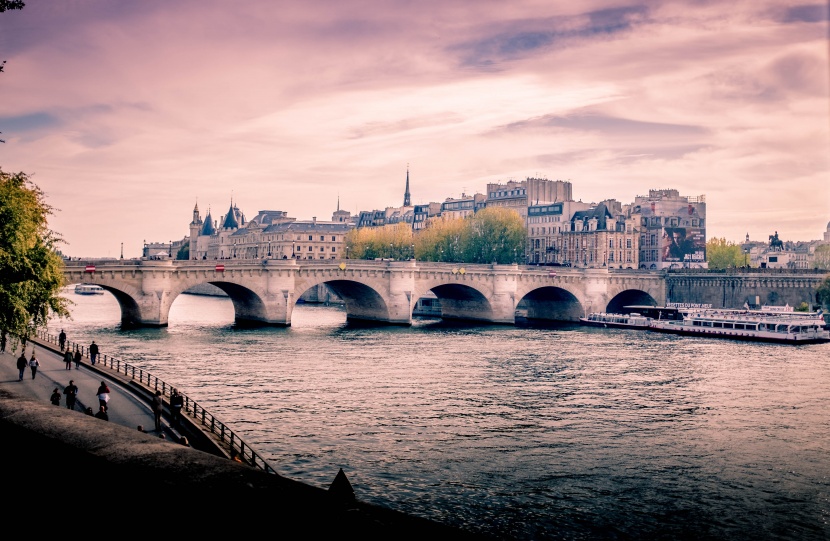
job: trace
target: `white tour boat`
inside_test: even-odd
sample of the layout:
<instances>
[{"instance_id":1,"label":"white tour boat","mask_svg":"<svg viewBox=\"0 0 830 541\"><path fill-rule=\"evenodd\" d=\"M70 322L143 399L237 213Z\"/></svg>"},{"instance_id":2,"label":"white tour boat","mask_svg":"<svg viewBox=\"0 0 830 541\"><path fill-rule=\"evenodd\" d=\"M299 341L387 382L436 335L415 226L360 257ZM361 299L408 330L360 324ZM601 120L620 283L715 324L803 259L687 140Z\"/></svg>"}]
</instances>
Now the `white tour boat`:
<instances>
[{"instance_id":1,"label":"white tour boat","mask_svg":"<svg viewBox=\"0 0 830 541\"><path fill-rule=\"evenodd\" d=\"M74 289L75 294L84 295L102 295L106 292L101 286L92 284L77 284Z\"/></svg>"},{"instance_id":2,"label":"white tour boat","mask_svg":"<svg viewBox=\"0 0 830 541\"><path fill-rule=\"evenodd\" d=\"M800 312L778 312L743 310L714 309L710 310L689 311L682 320L673 321L659 320L652 320L651 329L655 331L684 335L737 339L741 340L799 344L830 342L830 332L825 327L821 312L804 313Z\"/></svg>"},{"instance_id":3,"label":"white tour boat","mask_svg":"<svg viewBox=\"0 0 830 541\"><path fill-rule=\"evenodd\" d=\"M589 326L609 328L648 329L649 329L653 318L644 316L638 313L618 314L620 313L591 313L584 317L579 318L580 324Z\"/></svg>"}]
</instances>

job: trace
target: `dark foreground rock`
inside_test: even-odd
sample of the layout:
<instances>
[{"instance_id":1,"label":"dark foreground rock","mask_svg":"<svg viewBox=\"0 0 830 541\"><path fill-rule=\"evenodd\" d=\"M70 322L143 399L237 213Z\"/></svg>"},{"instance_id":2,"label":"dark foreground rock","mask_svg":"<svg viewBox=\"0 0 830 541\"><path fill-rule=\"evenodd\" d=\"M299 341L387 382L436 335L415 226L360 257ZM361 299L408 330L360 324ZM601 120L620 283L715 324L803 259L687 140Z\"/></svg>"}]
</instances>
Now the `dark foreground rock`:
<instances>
[{"instance_id":1,"label":"dark foreground rock","mask_svg":"<svg viewBox=\"0 0 830 541\"><path fill-rule=\"evenodd\" d=\"M113 538L120 534L135 535L202 537L209 539L226 534L291 539L488 539L449 526L357 501L345 490L325 490L260 471L254 468L79 413L28 399L6 388L0 390L0 455L3 471L4 515L31 534L67 537Z\"/></svg>"}]
</instances>

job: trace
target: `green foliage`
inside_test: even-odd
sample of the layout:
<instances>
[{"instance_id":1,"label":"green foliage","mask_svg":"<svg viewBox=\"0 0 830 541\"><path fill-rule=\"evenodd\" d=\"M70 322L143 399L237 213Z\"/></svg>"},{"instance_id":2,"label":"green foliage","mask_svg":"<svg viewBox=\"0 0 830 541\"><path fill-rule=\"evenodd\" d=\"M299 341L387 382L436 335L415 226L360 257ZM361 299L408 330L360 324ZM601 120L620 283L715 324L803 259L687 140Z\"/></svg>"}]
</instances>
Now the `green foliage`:
<instances>
[{"instance_id":1,"label":"green foliage","mask_svg":"<svg viewBox=\"0 0 830 541\"><path fill-rule=\"evenodd\" d=\"M64 286L63 261L56 251L56 245L61 242L60 238L47 227L47 218L52 212L52 208L44 202L44 193L30 181L25 173L7 174L0 169L0 330L22 340L24 344L37 329L45 326L52 316L69 317L67 307L70 301L59 296L60 288Z\"/></svg>"},{"instance_id":2,"label":"green foliage","mask_svg":"<svg viewBox=\"0 0 830 541\"><path fill-rule=\"evenodd\" d=\"M507 264L513 262L517 251L522 254L526 240L526 231L521 217L514 210L499 208L489 208L462 219L438 220L430 222L425 229L413 235L410 225L404 223L376 228L353 229L346 236L347 257L354 259L390 258L404 260L414 257L419 260L467 263L492 263Z\"/></svg>"},{"instance_id":3,"label":"green foliage","mask_svg":"<svg viewBox=\"0 0 830 541\"><path fill-rule=\"evenodd\" d=\"M816 300L820 303L822 307L826 309L830 308L830 274L824 278L824 279L820 285L816 289Z\"/></svg>"},{"instance_id":4,"label":"green foliage","mask_svg":"<svg viewBox=\"0 0 830 541\"><path fill-rule=\"evenodd\" d=\"M748 264L748 260L747 255L742 252L741 246L723 238L710 238L706 245L706 253L709 269L717 270L736 267L740 267Z\"/></svg>"},{"instance_id":5,"label":"green foliage","mask_svg":"<svg viewBox=\"0 0 830 541\"><path fill-rule=\"evenodd\" d=\"M813 268L819 269L830 270L830 245L825 244L820 246L816 247L814 254L813 263Z\"/></svg>"},{"instance_id":6,"label":"green foliage","mask_svg":"<svg viewBox=\"0 0 830 541\"><path fill-rule=\"evenodd\" d=\"M350 230L347 234L345 240L347 257L351 259L364 259L389 258L399 260L404 260L412 258L414 253L412 232L410 224L400 223L377 228L358 228Z\"/></svg>"},{"instance_id":7,"label":"green foliage","mask_svg":"<svg viewBox=\"0 0 830 541\"><path fill-rule=\"evenodd\" d=\"M189 253L190 243L184 243L178 250L176 256L176 260L189 260L190 258Z\"/></svg>"}]
</instances>

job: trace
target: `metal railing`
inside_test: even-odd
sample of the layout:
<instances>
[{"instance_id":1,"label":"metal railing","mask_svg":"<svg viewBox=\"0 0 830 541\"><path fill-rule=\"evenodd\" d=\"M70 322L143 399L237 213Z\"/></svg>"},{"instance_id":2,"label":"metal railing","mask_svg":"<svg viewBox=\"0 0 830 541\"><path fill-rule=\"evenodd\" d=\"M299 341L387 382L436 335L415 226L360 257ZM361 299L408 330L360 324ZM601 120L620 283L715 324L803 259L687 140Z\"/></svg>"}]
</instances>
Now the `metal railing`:
<instances>
[{"instance_id":1,"label":"metal railing","mask_svg":"<svg viewBox=\"0 0 830 541\"><path fill-rule=\"evenodd\" d=\"M231 458L271 474L277 474L276 470L256 451L242 438L197 402L180 392L184 400L182 415L186 415L195 423L214 436L221 443L229 448ZM161 391L163 397L169 397L172 389L178 388L153 375L148 371L106 354L99 354L95 365L100 364L136 382L150 392ZM89 359L89 348L71 341L65 341L64 348L71 351L79 350L83 357ZM45 330L38 330L37 337L42 341L59 346L59 337L50 334Z\"/></svg>"}]
</instances>

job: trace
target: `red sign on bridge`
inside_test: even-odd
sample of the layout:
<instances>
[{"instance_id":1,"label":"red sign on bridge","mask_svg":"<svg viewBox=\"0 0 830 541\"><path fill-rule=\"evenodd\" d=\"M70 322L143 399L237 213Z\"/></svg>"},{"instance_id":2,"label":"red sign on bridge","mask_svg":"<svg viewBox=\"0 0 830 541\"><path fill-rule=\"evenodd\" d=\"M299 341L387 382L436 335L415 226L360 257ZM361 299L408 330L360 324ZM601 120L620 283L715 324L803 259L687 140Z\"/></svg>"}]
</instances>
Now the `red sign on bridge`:
<instances>
[{"instance_id":1,"label":"red sign on bridge","mask_svg":"<svg viewBox=\"0 0 830 541\"><path fill-rule=\"evenodd\" d=\"M94 273L96 269L95 265L86 265L85 268L85 272L88 273Z\"/></svg>"},{"instance_id":2,"label":"red sign on bridge","mask_svg":"<svg viewBox=\"0 0 830 541\"><path fill-rule=\"evenodd\" d=\"M225 268L225 266L221 264L219 264L215 266L215 271L218 272L224 272Z\"/></svg>"}]
</instances>

